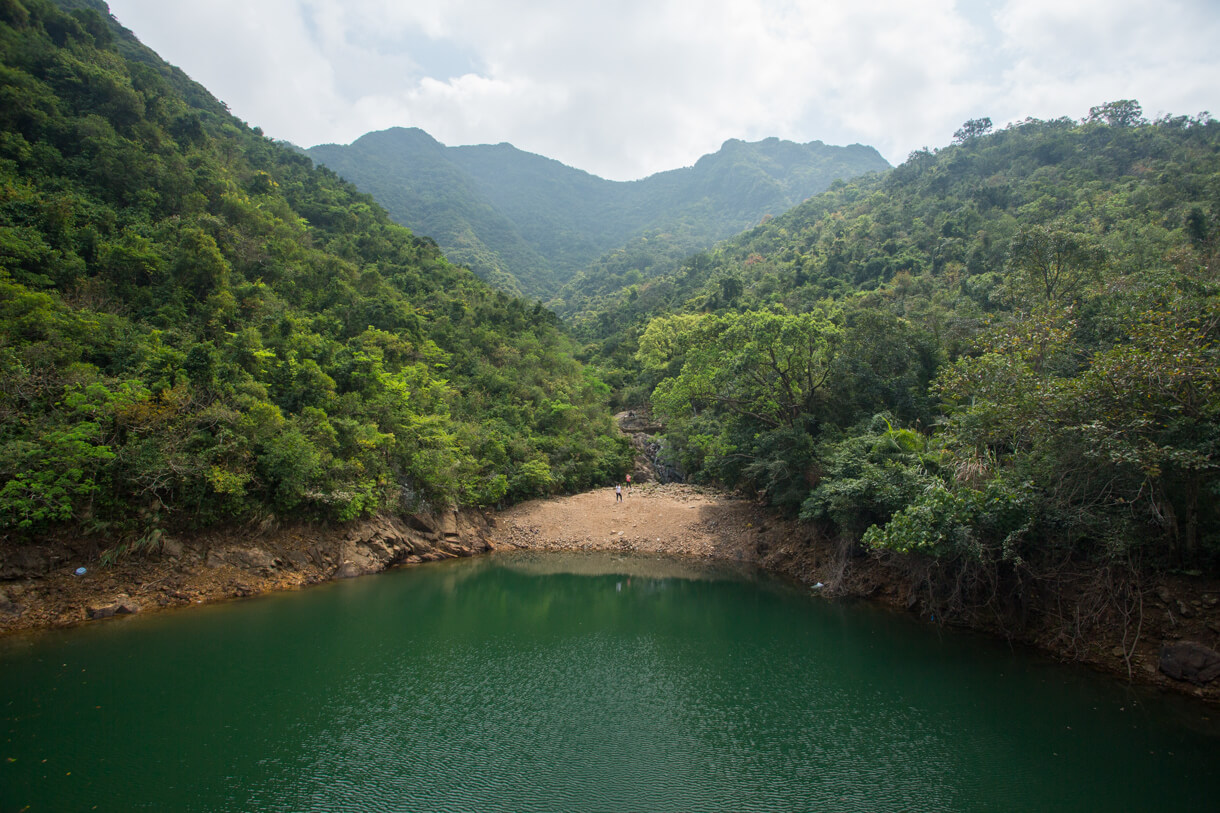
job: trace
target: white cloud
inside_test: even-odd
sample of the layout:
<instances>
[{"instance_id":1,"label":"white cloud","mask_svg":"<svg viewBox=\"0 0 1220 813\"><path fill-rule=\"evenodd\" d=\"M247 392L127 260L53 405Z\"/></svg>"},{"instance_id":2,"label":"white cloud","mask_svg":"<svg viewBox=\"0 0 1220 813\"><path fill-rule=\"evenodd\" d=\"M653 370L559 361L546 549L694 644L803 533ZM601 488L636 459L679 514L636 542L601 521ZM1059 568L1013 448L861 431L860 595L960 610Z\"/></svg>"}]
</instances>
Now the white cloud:
<instances>
[{"instance_id":1,"label":"white cloud","mask_svg":"<svg viewBox=\"0 0 1220 813\"><path fill-rule=\"evenodd\" d=\"M1215 103L1220 63L1212 44L1220 37L1220 17L1212 0L1166 0L1152 9L1140 4L1082 0L1067 4L1056 0L1010 0L996 17L1011 58L1005 77L1010 118L1049 117L1066 114L1083 115L1091 105L1132 97L1144 103L1146 113L1194 114Z\"/></svg>"},{"instance_id":2,"label":"white cloud","mask_svg":"<svg viewBox=\"0 0 1220 813\"><path fill-rule=\"evenodd\" d=\"M1028 116L1084 115L1089 106L1120 98L1139 98L1148 112L1194 113L1215 104L1217 17L1209 0L1170 0L1153 12L1134 0L926 0L869 0L853 3L812 0L623 0L617 3L526 0L220 0L188 5L155 0L112 0L112 11L142 39L230 104L235 113L276 136L304 145L349 141L370 130L418 125L446 144L509 142L609 178L629 178L692 163L730 137L754 139L775 135L796 140L871 144L896 163L917 147L944 145L963 120L989 114L998 124Z\"/></svg>"}]
</instances>

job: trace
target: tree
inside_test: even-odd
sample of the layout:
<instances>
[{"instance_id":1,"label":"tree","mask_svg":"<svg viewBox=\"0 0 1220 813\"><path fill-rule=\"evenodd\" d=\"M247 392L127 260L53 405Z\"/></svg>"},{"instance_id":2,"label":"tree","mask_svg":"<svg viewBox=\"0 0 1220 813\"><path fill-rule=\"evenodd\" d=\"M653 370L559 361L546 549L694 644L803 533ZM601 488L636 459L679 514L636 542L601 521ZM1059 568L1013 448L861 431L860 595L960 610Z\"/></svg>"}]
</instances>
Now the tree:
<instances>
[{"instance_id":1,"label":"tree","mask_svg":"<svg viewBox=\"0 0 1220 813\"><path fill-rule=\"evenodd\" d=\"M675 416L696 414L703 409L712 408L751 419L768 428L795 427L804 415L814 412L815 398L827 381L841 329L832 319L815 313L791 314L779 309L697 317L668 317L653 321L641 339L638 359L655 363L665 357L656 351L658 344L671 341L674 318L687 327L681 343L686 345L686 358L678 375L661 381L654 395L654 404L660 413Z\"/></svg>"},{"instance_id":2,"label":"tree","mask_svg":"<svg viewBox=\"0 0 1220 813\"><path fill-rule=\"evenodd\" d=\"M974 139L985 135L991 132L993 127L992 120L988 117L967 120L954 134L954 143L959 144L964 144Z\"/></svg>"},{"instance_id":3,"label":"tree","mask_svg":"<svg viewBox=\"0 0 1220 813\"><path fill-rule=\"evenodd\" d=\"M720 293L723 300L726 304L730 304L740 297L743 291L743 287L741 281L735 277L727 276L719 279Z\"/></svg>"},{"instance_id":4,"label":"tree","mask_svg":"<svg viewBox=\"0 0 1220 813\"><path fill-rule=\"evenodd\" d=\"M1213 296L1195 303L1183 298L1137 315L1129 328L1130 340L1093 355L1089 368L1073 382L1075 424L1094 466L1104 466L1114 472L1112 489L1120 503L1146 512L1146 516L1166 531L1172 548L1181 561L1192 563L1199 557L1201 514L1220 483L1220 346L1220 297Z\"/></svg>"},{"instance_id":5,"label":"tree","mask_svg":"<svg viewBox=\"0 0 1220 813\"><path fill-rule=\"evenodd\" d=\"M1010 248L1009 261L1014 273L1014 284L1045 304L1063 303L1076 294L1087 280L1096 275L1105 261L1105 253L1084 235L1046 226L1032 226L1021 229L1013 239Z\"/></svg>"},{"instance_id":6,"label":"tree","mask_svg":"<svg viewBox=\"0 0 1220 813\"><path fill-rule=\"evenodd\" d=\"M1113 126L1129 127L1147 123L1142 114L1142 107L1137 100L1119 100L1090 108L1089 115L1085 118L1086 123L1103 123Z\"/></svg>"}]
</instances>

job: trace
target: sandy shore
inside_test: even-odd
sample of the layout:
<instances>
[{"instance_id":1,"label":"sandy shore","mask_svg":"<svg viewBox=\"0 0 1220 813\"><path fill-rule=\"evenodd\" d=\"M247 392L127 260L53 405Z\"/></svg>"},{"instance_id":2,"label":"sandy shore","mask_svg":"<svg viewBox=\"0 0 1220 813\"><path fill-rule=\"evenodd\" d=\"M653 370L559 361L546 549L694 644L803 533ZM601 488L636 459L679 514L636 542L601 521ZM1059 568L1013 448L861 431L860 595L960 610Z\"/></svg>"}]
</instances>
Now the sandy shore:
<instances>
[{"instance_id":1,"label":"sandy shore","mask_svg":"<svg viewBox=\"0 0 1220 813\"><path fill-rule=\"evenodd\" d=\"M752 502L694 486L645 484L624 492L623 501L617 502L612 488L564 497L526 502L497 514L489 535L493 545L536 550L604 550L645 553L661 553L741 561L759 561L760 554L791 533L789 525L768 519L766 513Z\"/></svg>"}]
</instances>

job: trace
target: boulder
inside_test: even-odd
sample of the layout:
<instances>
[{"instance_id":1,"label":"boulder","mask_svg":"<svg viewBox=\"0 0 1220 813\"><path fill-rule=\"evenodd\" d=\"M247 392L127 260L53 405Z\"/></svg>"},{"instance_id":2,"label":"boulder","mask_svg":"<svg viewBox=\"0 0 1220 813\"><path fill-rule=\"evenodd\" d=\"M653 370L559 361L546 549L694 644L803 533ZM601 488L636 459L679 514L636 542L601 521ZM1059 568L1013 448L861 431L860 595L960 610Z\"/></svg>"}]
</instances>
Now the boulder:
<instances>
[{"instance_id":1,"label":"boulder","mask_svg":"<svg viewBox=\"0 0 1220 813\"><path fill-rule=\"evenodd\" d=\"M270 569L275 568L276 560L269 552L260 548L253 547L233 549L225 553L225 560L238 567L249 570Z\"/></svg>"},{"instance_id":2,"label":"boulder","mask_svg":"<svg viewBox=\"0 0 1220 813\"><path fill-rule=\"evenodd\" d=\"M127 595L119 593L112 604L88 607L87 616L92 619L108 618L118 615L136 614L140 608L138 604Z\"/></svg>"},{"instance_id":3,"label":"boulder","mask_svg":"<svg viewBox=\"0 0 1220 813\"><path fill-rule=\"evenodd\" d=\"M1220 676L1220 653L1197 642L1181 641L1162 645L1159 666L1161 672L1176 680L1186 681L1200 686L1210 682Z\"/></svg>"},{"instance_id":4,"label":"boulder","mask_svg":"<svg viewBox=\"0 0 1220 813\"><path fill-rule=\"evenodd\" d=\"M296 568L304 568L308 566L310 562L310 555L304 551L294 550L286 552L285 557L290 564Z\"/></svg>"},{"instance_id":5,"label":"boulder","mask_svg":"<svg viewBox=\"0 0 1220 813\"><path fill-rule=\"evenodd\" d=\"M41 577L50 572L52 565L51 557L46 551L36 546L0 546L0 580L12 580Z\"/></svg>"},{"instance_id":6,"label":"boulder","mask_svg":"<svg viewBox=\"0 0 1220 813\"><path fill-rule=\"evenodd\" d=\"M348 561L343 563L336 569L332 575L332 579L347 579L365 575L368 571L364 569L352 562Z\"/></svg>"},{"instance_id":7,"label":"boulder","mask_svg":"<svg viewBox=\"0 0 1220 813\"><path fill-rule=\"evenodd\" d=\"M645 434L650 435L660 433L663 429L663 425L659 422L654 420L646 412L633 410L619 413L614 416L620 430L626 434Z\"/></svg>"}]
</instances>

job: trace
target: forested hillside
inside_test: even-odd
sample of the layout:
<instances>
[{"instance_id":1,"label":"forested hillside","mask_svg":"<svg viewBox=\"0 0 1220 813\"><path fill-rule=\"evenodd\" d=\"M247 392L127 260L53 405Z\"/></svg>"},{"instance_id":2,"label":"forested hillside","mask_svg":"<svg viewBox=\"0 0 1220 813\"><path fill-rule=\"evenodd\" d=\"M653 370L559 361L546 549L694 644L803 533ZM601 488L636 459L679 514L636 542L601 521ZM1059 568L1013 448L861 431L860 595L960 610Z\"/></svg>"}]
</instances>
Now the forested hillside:
<instances>
[{"instance_id":1,"label":"forested hillside","mask_svg":"<svg viewBox=\"0 0 1220 813\"><path fill-rule=\"evenodd\" d=\"M632 242L635 254L686 256L755 224L766 215L779 214L838 180L890 167L874 149L858 145L835 147L816 142L797 144L773 138L752 144L730 139L716 154L704 156L692 167L660 173L634 182L612 182L506 144L446 147L419 129L398 128L367 134L350 145L319 145L305 152L378 199L398 222L435 238L452 262L464 264L501 289L549 301L576 273L604 255Z\"/></svg>"},{"instance_id":2,"label":"forested hillside","mask_svg":"<svg viewBox=\"0 0 1220 813\"><path fill-rule=\"evenodd\" d=\"M1148 566L1220 570L1220 298L1216 271L1220 241L1220 125L1206 114L1146 121L1137 102L1123 101L1095 107L1085 120L1027 120L992 133L990 120L968 121L950 147L916 153L888 175L835 184L829 191L656 279L609 294L578 317L577 328L629 404L647 399L668 422L666 455L687 476L752 489L839 538L906 555L942 609L1028 607L1077 563L1102 563L1113 580L1098 596L1135 601L1122 580Z\"/></svg>"},{"instance_id":3,"label":"forested hillside","mask_svg":"<svg viewBox=\"0 0 1220 813\"><path fill-rule=\"evenodd\" d=\"M395 224L371 198L290 148L271 142L113 23L103 3L2 0L0 15L0 536L13 542L65 527L129 547L155 541L164 529L281 518L346 520L379 512L495 503L605 482L629 463L623 444L613 436L605 404L607 388L576 362L553 314L498 292L446 261L433 241Z\"/></svg>"}]
</instances>

